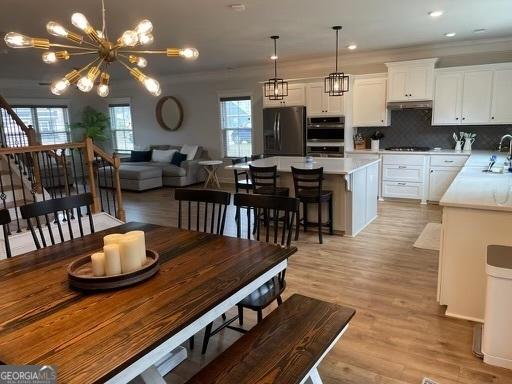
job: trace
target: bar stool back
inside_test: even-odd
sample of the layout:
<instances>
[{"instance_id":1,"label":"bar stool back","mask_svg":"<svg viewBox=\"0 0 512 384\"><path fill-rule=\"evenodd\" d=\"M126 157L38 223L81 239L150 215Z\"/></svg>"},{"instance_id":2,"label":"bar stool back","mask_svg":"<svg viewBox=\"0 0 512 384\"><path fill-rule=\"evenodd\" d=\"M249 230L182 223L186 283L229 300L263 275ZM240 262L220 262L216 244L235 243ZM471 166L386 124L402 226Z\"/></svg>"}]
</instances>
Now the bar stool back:
<instances>
[{"instance_id":1,"label":"bar stool back","mask_svg":"<svg viewBox=\"0 0 512 384\"><path fill-rule=\"evenodd\" d=\"M251 179L253 187L253 192L256 194L276 195L283 196L289 196L289 188L277 186L277 166L259 167L254 166L250 164L249 166Z\"/></svg>"},{"instance_id":2,"label":"bar stool back","mask_svg":"<svg viewBox=\"0 0 512 384\"><path fill-rule=\"evenodd\" d=\"M332 191L323 190L323 167L312 169L302 169L291 167L294 183L295 195L303 205L303 218L301 219L297 215L297 228L302 221L305 233L308 226L318 226L319 244L323 243L322 227L326 224L329 228L329 234L333 235L333 206ZM317 214L318 218L317 222L310 222L308 219L308 204L317 204ZM322 203L328 202L328 219L327 223L323 223L322 214ZM296 240L298 240L298 235L299 231L296 230Z\"/></svg>"}]
</instances>

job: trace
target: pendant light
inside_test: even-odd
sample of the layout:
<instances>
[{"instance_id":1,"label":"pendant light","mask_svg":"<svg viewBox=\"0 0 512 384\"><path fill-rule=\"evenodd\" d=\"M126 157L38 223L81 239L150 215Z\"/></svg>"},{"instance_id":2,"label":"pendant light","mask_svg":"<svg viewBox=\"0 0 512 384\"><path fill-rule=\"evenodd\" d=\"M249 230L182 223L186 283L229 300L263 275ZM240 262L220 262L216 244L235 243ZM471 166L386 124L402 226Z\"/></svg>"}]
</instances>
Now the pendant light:
<instances>
[{"instance_id":1,"label":"pendant light","mask_svg":"<svg viewBox=\"0 0 512 384\"><path fill-rule=\"evenodd\" d=\"M274 77L267 80L264 84L265 93L265 97L271 100L283 100L284 97L288 96L288 83L282 79L277 77L277 62L278 58L277 53L277 39L279 39L279 36L271 36L271 38L274 42L274 54L271 58L274 62Z\"/></svg>"},{"instance_id":2,"label":"pendant light","mask_svg":"<svg viewBox=\"0 0 512 384\"><path fill-rule=\"evenodd\" d=\"M344 74L343 72L338 72L338 63L339 31L343 28L340 26L333 26L332 28L336 33L336 65L334 73L330 73L328 77L325 78L324 83L324 91L331 96L342 96L349 91L349 76Z\"/></svg>"}]
</instances>

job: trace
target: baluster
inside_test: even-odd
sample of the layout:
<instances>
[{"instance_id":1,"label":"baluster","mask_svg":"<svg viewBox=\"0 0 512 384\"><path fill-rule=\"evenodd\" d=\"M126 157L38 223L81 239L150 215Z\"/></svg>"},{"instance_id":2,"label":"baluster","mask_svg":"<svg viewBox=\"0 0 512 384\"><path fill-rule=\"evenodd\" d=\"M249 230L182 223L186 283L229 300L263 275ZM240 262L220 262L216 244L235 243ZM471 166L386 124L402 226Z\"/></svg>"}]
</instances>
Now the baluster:
<instances>
[{"instance_id":1,"label":"baluster","mask_svg":"<svg viewBox=\"0 0 512 384\"><path fill-rule=\"evenodd\" d=\"M18 203L16 198L16 194L14 188L14 183L13 179L12 174L11 160L9 156L7 156L7 160L9 175L10 182L13 199L13 203L15 212L17 228L17 232L20 233L21 231L19 216L18 211Z\"/></svg>"}]
</instances>

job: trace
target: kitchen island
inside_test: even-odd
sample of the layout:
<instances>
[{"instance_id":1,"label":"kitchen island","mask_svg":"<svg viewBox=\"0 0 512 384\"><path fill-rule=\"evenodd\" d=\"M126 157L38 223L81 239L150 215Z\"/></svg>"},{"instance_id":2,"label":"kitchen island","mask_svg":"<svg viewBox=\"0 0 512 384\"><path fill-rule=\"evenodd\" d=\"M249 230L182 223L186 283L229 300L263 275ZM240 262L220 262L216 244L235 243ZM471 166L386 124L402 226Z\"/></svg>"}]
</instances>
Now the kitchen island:
<instances>
[{"instance_id":1,"label":"kitchen island","mask_svg":"<svg viewBox=\"0 0 512 384\"><path fill-rule=\"evenodd\" d=\"M441 243L439 261L438 296L439 303L447 306L446 315L479 322L483 322L485 306L486 284L486 261L488 245L505 245L512 246L512 174L508 172L497 174L483 172L487 167L491 152L475 151L469 158L440 201L440 205L443 207ZM495 167L502 167L505 156L500 153Z\"/></svg>"},{"instance_id":2,"label":"kitchen island","mask_svg":"<svg viewBox=\"0 0 512 384\"><path fill-rule=\"evenodd\" d=\"M278 185L289 188L292 196L294 191L291 167L305 169L324 168L324 176L323 189L333 191L334 230L347 236L355 236L377 217L377 204L379 185L378 177L380 159L323 158L314 158L313 163L306 163L305 157L294 157L276 156L236 165L227 166L226 169L235 170L248 170L250 165L263 167L276 166L279 174ZM327 207L323 207L322 217L327 217ZM312 210L310 217L316 217ZM313 210L317 207L308 207Z\"/></svg>"}]
</instances>

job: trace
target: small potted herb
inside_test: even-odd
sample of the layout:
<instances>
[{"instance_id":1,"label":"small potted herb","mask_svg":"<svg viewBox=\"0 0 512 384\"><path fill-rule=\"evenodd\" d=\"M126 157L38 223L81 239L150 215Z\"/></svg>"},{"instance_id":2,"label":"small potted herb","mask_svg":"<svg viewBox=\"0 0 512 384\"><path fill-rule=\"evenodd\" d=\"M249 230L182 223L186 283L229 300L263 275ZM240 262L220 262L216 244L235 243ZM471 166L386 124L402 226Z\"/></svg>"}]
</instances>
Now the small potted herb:
<instances>
[{"instance_id":1,"label":"small potted herb","mask_svg":"<svg viewBox=\"0 0 512 384\"><path fill-rule=\"evenodd\" d=\"M374 151L379 151L379 147L380 139L381 139L385 136L384 135L381 131L378 130L372 134L371 137L371 150Z\"/></svg>"}]
</instances>

